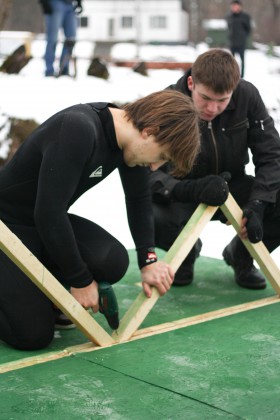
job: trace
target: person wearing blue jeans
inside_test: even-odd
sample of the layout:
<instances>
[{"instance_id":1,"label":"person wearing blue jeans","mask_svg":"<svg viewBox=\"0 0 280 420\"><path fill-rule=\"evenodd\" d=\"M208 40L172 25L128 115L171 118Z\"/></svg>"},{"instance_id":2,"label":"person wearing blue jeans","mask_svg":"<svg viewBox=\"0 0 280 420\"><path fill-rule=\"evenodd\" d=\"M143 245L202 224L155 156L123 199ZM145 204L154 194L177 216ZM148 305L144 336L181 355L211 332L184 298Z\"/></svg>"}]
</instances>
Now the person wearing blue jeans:
<instances>
[{"instance_id":1,"label":"person wearing blue jeans","mask_svg":"<svg viewBox=\"0 0 280 420\"><path fill-rule=\"evenodd\" d=\"M76 38L77 24L77 19L76 15L82 12L81 0L38 0L40 2L45 16L47 41L45 56L44 55L46 65L45 76L65 75L69 75L69 63L72 53ZM60 59L59 69L57 73L55 73L54 66L55 57L58 35L60 29L63 29L65 39Z\"/></svg>"}]
</instances>

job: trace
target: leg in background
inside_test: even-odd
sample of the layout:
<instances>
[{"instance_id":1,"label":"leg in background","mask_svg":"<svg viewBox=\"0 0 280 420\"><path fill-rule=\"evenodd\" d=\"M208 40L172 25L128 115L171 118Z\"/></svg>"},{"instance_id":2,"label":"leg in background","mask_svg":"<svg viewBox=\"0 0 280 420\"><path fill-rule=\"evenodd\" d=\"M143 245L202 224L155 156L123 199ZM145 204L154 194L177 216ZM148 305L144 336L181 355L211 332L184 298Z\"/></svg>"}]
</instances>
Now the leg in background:
<instances>
[{"instance_id":1,"label":"leg in background","mask_svg":"<svg viewBox=\"0 0 280 420\"><path fill-rule=\"evenodd\" d=\"M72 4L65 4L65 12L63 22L63 28L65 37L65 41L64 43L60 60L60 66L59 75L69 75L69 63L72 56L73 49L75 44L76 37L77 23L77 18L73 8Z\"/></svg>"},{"instance_id":2,"label":"leg in background","mask_svg":"<svg viewBox=\"0 0 280 420\"><path fill-rule=\"evenodd\" d=\"M58 36L59 30L62 26L64 13L64 3L60 1L51 1L52 13L51 15L46 15L46 30L47 42L45 54L45 62L46 66L45 75L48 76L53 76L55 72L54 67L55 56Z\"/></svg>"}]
</instances>

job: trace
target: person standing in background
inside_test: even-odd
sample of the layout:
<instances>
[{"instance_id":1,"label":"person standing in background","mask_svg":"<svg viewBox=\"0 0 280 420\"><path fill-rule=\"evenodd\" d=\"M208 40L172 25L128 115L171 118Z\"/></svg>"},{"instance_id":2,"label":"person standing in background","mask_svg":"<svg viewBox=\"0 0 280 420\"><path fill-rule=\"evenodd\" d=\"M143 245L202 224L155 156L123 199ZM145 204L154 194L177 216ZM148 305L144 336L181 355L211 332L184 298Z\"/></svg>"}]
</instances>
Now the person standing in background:
<instances>
[{"instance_id":1,"label":"person standing in background","mask_svg":"<svg viewBox=\"0 0 280 420\"><path fill-rule=\"evenodd\" d=\"M45 56L44 55L46 65L45 76L52 76L69 75L69 63L76 40L77 22L77 16L75 15L82 13L82 6L81 4L82 0L39 0L45 17L47 41ZM64 32L65 39L60 59L59 70L55 74L54 65L56 48L57 44L58 34L61 27Z\"/></svg>"},{"instance_id":2,"label":"person standing in background","mask_svg":"<svg viewBox=\"0 0 280 420\"><path fill-rule=\"evenodd\" d=\"M238 54L240 56L241 64L241 77L244 78L245 60L245 51L247 44L247 39L251 32L251 20L250 15L242 11L242 5L241 1L237 0L232 0L230 7L231 11L226 17L227 24L228 28L228 32L229 46L231 53L234 55Z\"/></svg>"}]
</instances>

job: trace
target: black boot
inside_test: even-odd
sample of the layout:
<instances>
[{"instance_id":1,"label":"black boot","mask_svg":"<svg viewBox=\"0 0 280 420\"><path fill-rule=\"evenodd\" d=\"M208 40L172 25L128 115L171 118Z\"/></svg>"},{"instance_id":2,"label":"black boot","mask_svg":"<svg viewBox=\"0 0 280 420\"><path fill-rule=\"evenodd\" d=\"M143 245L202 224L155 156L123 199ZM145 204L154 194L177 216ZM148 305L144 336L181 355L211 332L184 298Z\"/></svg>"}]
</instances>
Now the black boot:
<instances>
[{"instance_id":1,"label":"black boot","mask_svg":"<svg viewBox=\"0 0 280 420\"><path fill-rule=\"evenodd\" d=\"M266 280L253 264L253 259L245 247L240 239L236 236L231 242L224 250L222 255L226 263L233 268L235 275L235 280L238 285L244 288L251 289L264 289L266 286Z\"/></svg>"},{"instance_id":2,"label":"black boot","mask_svg":"<svg viewBox=\"0 0 280 420\"><path fill-rule=\"evenodd\" d=\"M202 247L202 243L200 239L198 239L194 246L187 257L183 262L176 272L174 281L172 285L173 286L185 286L191 284L193 280L194 274L194 264L196 259L199 255Z\"/></svg>"}]
</instances>

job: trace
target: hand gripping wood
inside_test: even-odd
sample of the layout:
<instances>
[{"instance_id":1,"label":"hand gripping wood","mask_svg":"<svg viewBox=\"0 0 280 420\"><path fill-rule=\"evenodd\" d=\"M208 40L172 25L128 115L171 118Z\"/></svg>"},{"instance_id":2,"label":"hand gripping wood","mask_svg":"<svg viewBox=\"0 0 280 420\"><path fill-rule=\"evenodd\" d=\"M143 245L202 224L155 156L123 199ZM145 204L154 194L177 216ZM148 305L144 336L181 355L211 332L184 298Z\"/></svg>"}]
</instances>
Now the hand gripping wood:
<instances>
[{"instance_id":1,"label":"hand gripping wood","mask_svg":"<svg viewBox=\"0 0 280 420\"><path fill-rule=\"evenodd\" d=\"M165 256L164 260L169 263L175 273L186 257L194 245L200 234L205 226L215 213L218 207L214 207L200 204L171 247ZM152 296L148 299L142 290L138 296L126 313L121 321L119 329L113 332L112 337L119 342L128 340L138 328L146 317L160 296L156 288L152 288Z\"/></svg>"},{"instance_id":2,"label":"hand gripping wood","mask_svg":"<svg viewBox=\"0 0 280 420\"><path fill-rule=\"evenodd\" d=\"M280 271L278 267L269 253L263 242L259 242L255 244L252 243L248 240L242 240L243 244L244 244L251 255L253 259L255 259L259 265L261 270L266 277L267 278L278 295L280 294ZM231 223L238 233L242 215L242 211L234 199L231 194L230 194L226 202L220 207L224 214Z\"/></svg>"}]
</instances>

